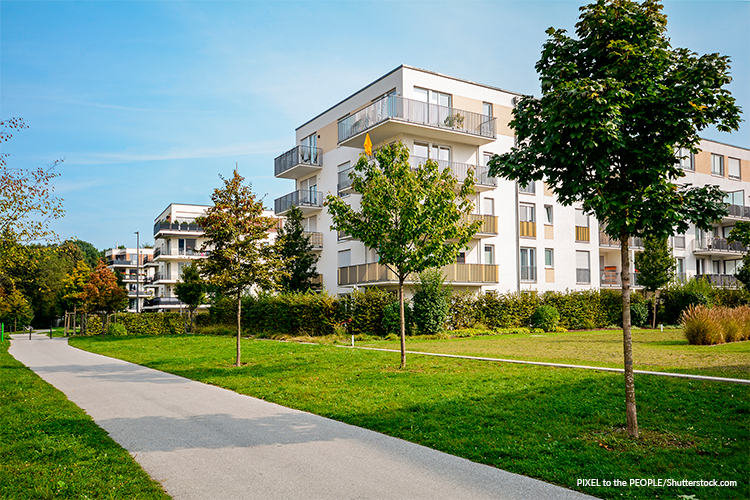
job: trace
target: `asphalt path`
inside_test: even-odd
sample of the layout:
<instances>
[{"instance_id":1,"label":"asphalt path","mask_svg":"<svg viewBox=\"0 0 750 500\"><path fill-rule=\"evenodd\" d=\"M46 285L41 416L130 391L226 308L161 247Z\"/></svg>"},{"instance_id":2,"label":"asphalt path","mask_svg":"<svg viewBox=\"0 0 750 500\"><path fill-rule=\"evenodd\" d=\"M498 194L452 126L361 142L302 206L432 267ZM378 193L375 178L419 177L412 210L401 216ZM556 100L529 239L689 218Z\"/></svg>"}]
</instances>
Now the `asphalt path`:
<instances>
[{"instance_id":1,"label":"asphalt path","mask_svg":"<svg viewBox=\"0 0 750 500\"><path fill-rule=\"evenodd\" d=\"M10 353L82 408L117 442L130 452L146 471L176 500L199 499L221 500L242 499L345 499L406 500L413 499L576 500L594 498L561 487L473 462L388 436L123 361L69 347L66 339L35 335L13 335Z\"/></svg>"}]
</instances>

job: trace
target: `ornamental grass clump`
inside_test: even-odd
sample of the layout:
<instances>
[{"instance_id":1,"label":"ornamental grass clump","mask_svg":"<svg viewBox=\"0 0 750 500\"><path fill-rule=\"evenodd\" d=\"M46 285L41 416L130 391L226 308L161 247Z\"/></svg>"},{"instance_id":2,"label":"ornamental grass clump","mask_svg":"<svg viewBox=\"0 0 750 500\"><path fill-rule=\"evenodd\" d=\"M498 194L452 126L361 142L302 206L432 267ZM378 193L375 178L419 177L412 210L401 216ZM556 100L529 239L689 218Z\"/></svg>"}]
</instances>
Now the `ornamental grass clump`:
<instances>
[{"instance_id":1,"label":"ornamental grass clump","mask_svg":"<svg viewBox=\"0 0 750 500\"><path fill-rule=\"evenodd\" d=\"M693 345L711 345L750 339L750 307L746 306L736 308L718 307L708 308L702 305L688 307L682 314L682 321L685 335L689 343Z\"/></svg>"}]
</instances>

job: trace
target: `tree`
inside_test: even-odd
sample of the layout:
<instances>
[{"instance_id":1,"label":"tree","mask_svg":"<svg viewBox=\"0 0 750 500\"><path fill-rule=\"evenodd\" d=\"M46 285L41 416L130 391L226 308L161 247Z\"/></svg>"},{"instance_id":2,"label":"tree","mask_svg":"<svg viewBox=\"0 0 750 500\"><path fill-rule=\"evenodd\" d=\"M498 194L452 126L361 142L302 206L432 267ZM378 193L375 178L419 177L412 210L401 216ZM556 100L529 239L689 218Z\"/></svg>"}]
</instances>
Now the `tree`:
<instances>
[{"instance_id":1,"label":"tree","mask_svg":"<svg viewBox=\"0 0 750 500\"><path fill-rule=\"evenodd\" d=\"M94 245L86 241L75 239L66 241L66 242L79 248L82 254L82 257L90 268L95 268L97 265L99 260L105 258L105 252L96 249Z\"/></svg>"},{"instance_id":2,"label":"tree","mask_svg":"<svg viewBox=\"0 0 750 500\"><path fill-rule=\"evenodd\" d=\"M74 335L76 332L76 320L78 313L78 309L83 306L84 296L84 288L89 279L91 274L91 270L84 260L78 260L76 265L63 280L61 292L61 304L67 312L71 307L74 313L73 320L73 325Z\"/></svg>"},{"instance_id":3,"label":"tree","mask_svg":"<svg viewBox=\"0 0 750 500\"><path fill-rule=\"evenodd\" d=\"M458 253L479 229L479 222L469 223L465 222L473 207L469 199L474 193L473 171L469 173L461 186L448 167L441 172L436 161L429 160L413 169L410 164L408 148L400 143L384 146L375 153L373 162L363 152L350 175L354 189L361 194L360 210L356 211L340 197L327 196L326 203L333 220L333 228L358 239L367 247L377 250L380 263L388 267L397 276L399 295L401 347L401 368L406 366L405 348L404 283L409 274L421 272L432 267L441 267L455 261Z\"/></svg>"},{"instance_id":4,"label":"tree","mask_svg":"<svg viewBox=\"0 0 750 500\"><path fill-rule=\"evenodd\" d=\"M13 331L17 331L19 321L23 327L28 324L32 320L34 313L28 301L19 290L13 289L10 293L5 296L0 289L0 321L8 324L13 323Z\"/></svg>"},{"instance_id":5,"label":"tree","mask_svg":"<svg viewBox=\"0 0 750 500\"><path fill-rule=\"evenodd\" d=\"M7 235L19 243L50 238L55 236L49 225L52 220L63 217L62 199L55 197L52 182L59 174L54 170L63 160L59 160L44 168L40 167L35 169L9 168L5 160L9 155L0 153L0 234ZM8 141L13 135L7 131L29 128L21 118L12 119L0 121L0 143Z\"/></svg>"},{"instance_id":6,"label":"tree","mask_svg":"<svg viewBox=\"0 0 750 500\"><path fill-rule=\"evenodd\" d=\"M194 312L199 306L205 302L205 283L201 277L195 262L193 262L188 266L184 267L182 271L181 281L175 285L175 292L179 300L186 304L188 308L190 316L190 332L193 332L193 320Z\"/></svg>"},{"instance_id":7,"label":"tree","mask_svg":"<svg viewBox=\"0 0 750 500\"><path fill-rule=\"evenodd\" d=\"M657 306L656 293L659 289L668 284L674 277L676 266L676 261L673 255L671 246L669 244L668 237L656 238L647 236L644 240L644 251L635 254L635 266L639 273L638 284L644 287L645 291L652 294L653 307L652 328L656 325Z\"/></svg>"},{"instance_id":8,"label":"tree","mask_svg":"<svg viewBox=\"0 0 750 500\"><path fill-rule=\"evenodd\" d=\"M209 283L215 286L224 293L237 298L237 324L236 367L241 365L241 295L252 286L257 286L263 289L274 289L277 285L281 264L268 240L269 230L279 222L276 218L263 216L263 200L257 200L249 185L243 185L244 178L235 170L232 178L228 179L220 176L224 184L223 189L216 188L211 197L214 205L207 210L205 215L196 219L196 223L203 227L205 239L203 250L209 252L208 257L198 261L199 270Z\"/></svg>"},{"instance_id":9,"label":"tree","mask_svg":"<svg viewBox=\"0 0 750 500\"><path fill-rule=\"evenodd\" d=\"M128 299L126 290L117 283L117 279L114 273L100 260L97 266L90 275L88 280L83 287L82 297L82 301L85 306L86 312L102 312L108 315L123 309L127 306ZM102 322L104 328L105 321Z\"/></svg>"},{"instance_id":10,"label":"tree","mask_svg":"<svg viewBox=\"0 0 750 500\"><path fill-rule=\"evenodd\" d=\"M285 221L276 238L275 247L282 261L282 267L288 274L280 278L280 286L282 290L292 292L308 292L313 286L312 280L317 276L316 263L319 257L313 253L313 247L308 236L304 234L304 229L302 225L302 211L296 206L287 212Z\"/></svg>"},{"instance_id":11,"label":"tree","mask_svg":"<svg viewBox=\"0 0 750 500\"><path fill-rule=\"evenodd\" d=\"M647 0L640 4L627 0L601 0L584 7L576 28L578 39L570 38L564 30L550 29L536 68L540 75L542 98L523 97L518 101L511 124L517 135L517 145L509 153L492 158L489 173L526 183L544 179L563 206L581 202L586 213L595 215L608 235L621 241L624 360L628 435L638 437L634 384L630 314L629 237L649 235L658 238L687 230L689 221L704 229L727 213L721 191L715 187L694 187L674 183L684 175L675 156L679 147L698 152L698 131L714 123L721 132L738 128L740 111L725 85L730 82L728 57L713 54L701 56L682 48L671 49L666 33L666 18L657 0Z\"/></svg>"},{"instance_id":12,"label":"tree","mask_svg":"<svg viewBox=\"0 0 750 500\"><path fill-rule=\"evenodd\" d=\"M738 242L746 249L742 259L742 266L736 273L736 278L742 283L746 290L750 291L750 222L742 221L738 221L730 232L728 238L728 242Z\"/></svg>"}]
</instances>

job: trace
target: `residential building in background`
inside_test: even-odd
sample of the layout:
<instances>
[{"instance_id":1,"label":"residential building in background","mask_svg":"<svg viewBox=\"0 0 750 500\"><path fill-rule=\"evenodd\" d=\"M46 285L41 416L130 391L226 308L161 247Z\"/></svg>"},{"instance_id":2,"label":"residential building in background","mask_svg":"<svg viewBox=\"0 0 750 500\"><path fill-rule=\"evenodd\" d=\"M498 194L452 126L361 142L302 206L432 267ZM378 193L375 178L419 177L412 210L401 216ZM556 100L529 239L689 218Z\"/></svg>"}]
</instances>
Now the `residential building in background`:
<instances>
[{"instance_id":1,"label":"residential building in background","mask_svg":"<svg viewBox=\"0 0 750 500\"><path fill-rule=\"evenodd\" d=\"M330 230L331 218L323 204L326 194L338 194L357 208L360 196L353 191L348 175L364 149L365 134L369 134L374 149L401 140L408 148L415 165L434 158L442 168L450 168L461 182L472 172L475 182L474 212L469 219L482 221L481 229L453 264L444 267L444 274L455 290L485 291L574 290L620 286L619 242L608 239L595 219L578 208L561 206L543 181L524 186L488 175L487 163L492 155L509 151L516 139L509 125L517 93L402 65L297 128L295 146L274 160L274 176L294 181L293 191L275 200L274 212L281 217L294 205L305 213L305 229L313 235L320 257L318 264L326 291L342 295L359 286L397 287L396 276L377 261L379 256L359 242ZM711 235L692 229L672 239L680 275L686 277L700 275L722 284L734 285L734 273L743 249L725 241L736 220L750 220L750 150L703 140L701 153L683 159L684 181L695 185L717 184L726 192L731 215L716 224ZM637 252L640 242L635 238L630 247Z\"/></svg>"},{"instance_id":2,"label":"residential building in background","mask_svg":"<svg viewBox=\"0 0 750 500\"><path fill-rule=\"evenodd\" d=\"M153 249L147 248L113 248L105 251L105 261L108 268L114 272L122 275L123 283L128 293L128 301L127 312L142 312L145 301L154 293L148 289L153 275L153 269L148 265L153 259Z\"/></svg>"}]
</instances>

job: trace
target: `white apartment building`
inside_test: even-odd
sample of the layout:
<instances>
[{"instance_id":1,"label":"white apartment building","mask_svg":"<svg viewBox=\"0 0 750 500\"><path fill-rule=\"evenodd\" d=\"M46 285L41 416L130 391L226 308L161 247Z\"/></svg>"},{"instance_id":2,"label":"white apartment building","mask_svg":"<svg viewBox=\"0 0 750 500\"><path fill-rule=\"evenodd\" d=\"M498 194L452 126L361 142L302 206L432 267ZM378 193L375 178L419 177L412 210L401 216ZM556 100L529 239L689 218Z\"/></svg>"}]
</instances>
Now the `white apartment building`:
<instances>
[{"instance_id":1,"label":"white apartment building","mask_svg":"<svg viewBox=\"0 0 750 500\"><path fill-rule=\"evenodd\" d=\"M374 149L400 140L408 147L414 164L435 158L443 168L450 167L461 182L470 170L475 171L474 219L482 220L482 228L456 262L443 270L454 289L475 291L574 290L619 286L619 245L602 235L597 222L577 208L560 206L542 181L526 186L488 176L487 162L493 154L507 152L514 145L514 134L508 125L518 93L402 65L297 128L295 146L274 160L275 177L294 180L294 191L275 200L275 215L283 215L294 205L304 212L306 230L314 234L320 253L318 269L322 274L325 289L332 293L347 293L357 286L396 287L396 277L378 262L378 256L359 242L330 230L331 218L323 205L326 194L339 194L356 207L360 196L352 190L348 174L364 148L365 135L369 133ZM730 282L742 249L726 243L725 239L735 220L750 219L750 151L703 140L703 152L685 162L686 181L696 185L716 184L726 191L732 214L717 224L713 236L694 231L673 238L681 275L709 275L720 282Z\"/></svg>"},{"instance_id":2,"label":"white apartment building","mask_svg":"<svg viewBox=\"0 0 750 500\"><path fill-rule=\"evenodd\" d=\"M114 272L122 272L123 282L128 293L127 312L137 312L143 310L145 300L154 293L147 288L152 279L153 271L147 264L153 259L153 249L145 248L138 249L134 248L113 248L105 251L105 261L108 268Z\"/></svg>"},{"instance_id":3,"label":"white apartment building","mask_svg":"<svg viewBox=\"0 0 750 500\"><path fill-rule=\"evenodd\" d=\"M154 269L151 285L154 291L153 298L144 303L144 309L148 311L174 311L186 306L177 298L174 288L181 278L183 268L197 259L205 258L208 254L202 250L205 239L203 230L194 220L204 215L210 206L200 205L171 204L155 219L154 230L154 240L153 259L145 265ZM269 241L274 241L276 233L276 227L269 232ZM264 209L263 216L273 218L273 212ZM199 307L207 308L207 304Z\"/></svg>"}]
</instances>

